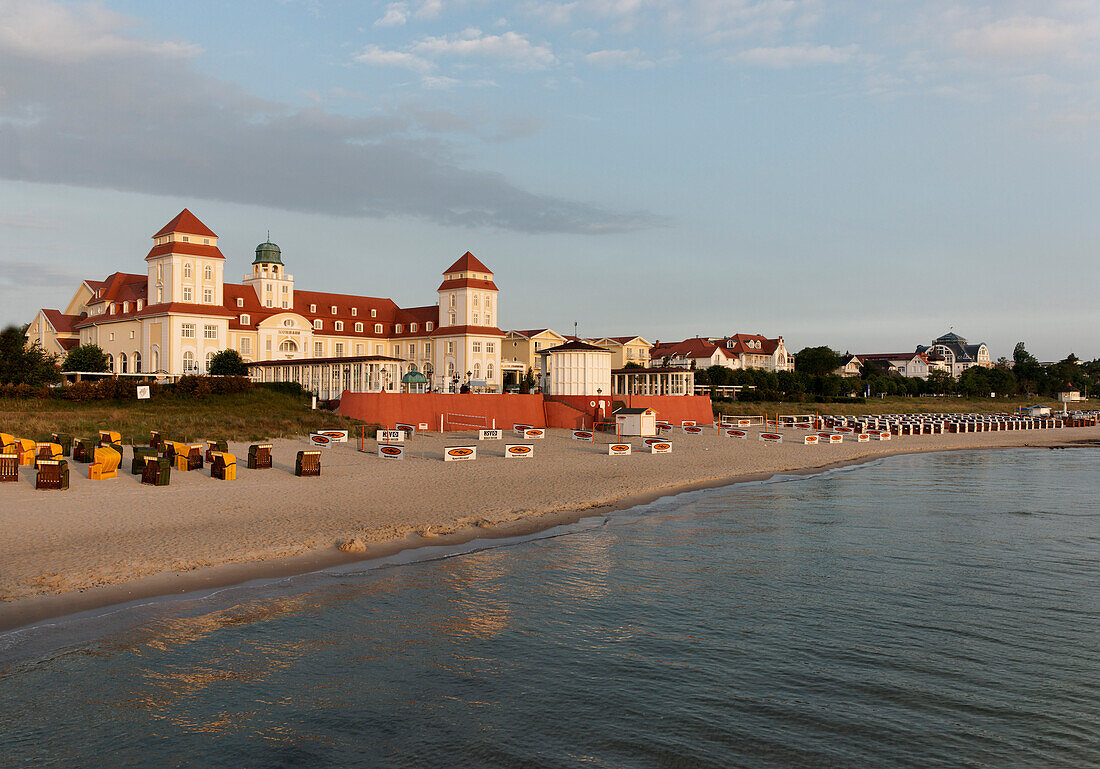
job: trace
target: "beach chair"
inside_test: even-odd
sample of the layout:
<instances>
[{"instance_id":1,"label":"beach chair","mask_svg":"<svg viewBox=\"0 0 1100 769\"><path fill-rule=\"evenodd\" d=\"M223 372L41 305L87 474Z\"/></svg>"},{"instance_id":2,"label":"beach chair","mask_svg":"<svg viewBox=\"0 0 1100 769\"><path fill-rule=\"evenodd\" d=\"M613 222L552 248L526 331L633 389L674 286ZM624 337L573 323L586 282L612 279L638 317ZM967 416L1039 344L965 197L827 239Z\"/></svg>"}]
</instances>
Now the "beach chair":
<instances>
[{"instance_id":1,"label":"beach chair","mask_svg":"<svg viewBox=\"0 0 1100 769\"><path fill-rule=\"evenodd\" d=\"M131 466L131 475L143 475L147 458L157 458L158 454L156 448L150 447L139 447L135 446L133 449L133 458Z\"/></svg>"},{"instance_id":2,"label":"beach chair","mask_svg":"<svg viewBox=\"0 0 1100 769\"><path fill-rule=\"evenodd\" d=\"M104 480L118 477L117 471L122 459L122 454L112 447L97 447L94 453L94 461L89 467L89 480Z\"/></svg>"},{"instance_id":3,"label":"beach chair","mask_svg":"<svg viewBox=\"0 0 1100 769\"><path fill-rule=\"evenodd\" d=\"M150 438L149 445L151 448L158 449L160 448L162 441L159 431L150 431Z\"/></svg>"},{"instance_id":4,"label":"beach chair","mask_svg":"<svg viewBox=\"0 0 1100 769\"><path fill-rule=\"evenodd\" d=\"M142 484L158 486L168 486L170 481L170 477L172 466L171 460L166 457L151 456L146 458L141 480Z\"/></svg>"},{"instance_id":5,"label":"beach chair","mask_svg":"<svg viewBox=\"0 0 1100 769\"><path fill-rule=\"evenodd\" d=\"M297 454L295 468L295 475L300 477L313 476L320 476L321 472L321 452L319 451L299 451Z\"/></svg>"},{"instance_id":6,"label":"beach chair","mask_svg":"<svg viewBox=\"0 0 1100 769\"><path fill-rule=\"evenodd\" d=\"M217 452L228 452L227 440L207 440L206 445L205 460L208 462L214 462L214 454Z\"/></svg>"},{"instance_id":7,"label":"beach chair","mask_svg":"<svg viewBox=\"0 0 1100 769\"><path fill-rule=\"evenodd\" d=\"M211 477L223 480L236 480L236 459L234 455L227 452L214 452L211 467Z\"/></svg>"},{"instance_id":8,"label":"beach chair","mask_svg":"<svg viewBox=\"0 0 1100 769\"><path fill-rule=\"evenodd\" d=\"M0 482L16 482L19 478L19 459L17 455L13 453L0 453Z\"/></svg>"},{"instance_id":9,"label":"beach chair","mask_svg":"<svg viewBox=\"0 0 1100 769\"><path fill-rule=\"evenodd\" d=\"M104 430L99 430L99 441L101 446L106 445L111 445L116 444L120 445L122 441L120 433L116 431Z\"/></svg>"},{"instance_id":10,"label":"beach chair","mask_svg":"<svg viewBox=\"0 0 1100 769\"><path fill-rule=\"evenodd\" d=\"M40 459L38 463L35 484L35 489L51 489L64 490L69 488L69 473L68 462L63 459Z\"/></svg>"},{"instance_id":11,"label":"beach chair","mask_svg":"<svg viewBox=\"0 0 1100 769\"><path fill-rule=\"evenodd\" d=\"M174 465L176 470L183 471L188 471L204 468L202 448L202 444L183 444L175 443Z\"/></svg>"},{"instance_id":12,"label":"beach chair","mask_svg":"<svg viewBox=\"0 0 1100 769\"><path fill-rule=\"evenodd\" d=\"M52 433L51 438L51 442L58 444L61 446L62 453L65 458L71 455L73 438L71 435L55 433Z\"/></svg>"},{"instance_id":13,"label":"beach chair","mask_svg":"<svg viewBox=\"0 0 1100 769\"><path fill-rule=\"evenodd\" d=\"M91 463L94 459L95 440L88 438L76 438L73 442L73 450L72 457L74 461L85 463Z\"/></svg>"},{"instance_id":14,"label":"beach chair","mask_svg":"<svg viewBox=\"0 0 1100 769\"><path fill-rule=\"evenodd\" d=\"M272 444L255 444L250 446L248 451L247 466L250 469L268 469L272 467L272 459L271 454Z\"/></svg>"},{"instance_id":15,"label":"beach chair","mask_svg":"<svg viewBox=\"0 0 1100 769\"><path fill-rule=\"evenodd\" d=\"M5 433L0 433L0 453L16 453L16 440L13 435Z\"/></svg>"},{"instance_id":16,"label":"beach chair","mask_svg":"<svg viewBox=\"0 0 1100 769\"><path fill-rule=\"evenodd\" d=\"M34 466L36 458L36 442L30 439L24 439L16 438L16 452L19 457L20 466Z\"/></svg>"},{"instance_id":17,"label":"beach chair","mask_svg":"<svg viewBox=\"0 0 1100 769\"><path fill-rule=\"evenodd\" d=\"M43 460L57 460L63 458L62 448L60 444L49 442L40 442L36 444L36 468L38 463Z\"/></svg>"}]
</instances>

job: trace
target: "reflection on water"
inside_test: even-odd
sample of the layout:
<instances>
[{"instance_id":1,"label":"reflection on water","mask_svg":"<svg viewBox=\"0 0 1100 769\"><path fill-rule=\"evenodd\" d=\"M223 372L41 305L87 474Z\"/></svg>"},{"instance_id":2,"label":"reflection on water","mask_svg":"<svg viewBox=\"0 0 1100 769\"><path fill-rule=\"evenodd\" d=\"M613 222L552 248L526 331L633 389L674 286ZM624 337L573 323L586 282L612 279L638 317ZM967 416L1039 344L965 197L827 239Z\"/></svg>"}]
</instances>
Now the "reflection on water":
<instances>
[{"instance_id":1,"label":"reflection on water","mask_svg":"<svg viewBox=\"0 0 1100 769\"><path fill-rule=\"evenodd\" d=\"M1100 604L1097 597L1100 513L1094 499L1100 451L1022 451L901 457L816 478L704 492L626 512L577 533L443 559L357 573L316 575L197 601L160 603L130 628L102 623L107 635L63 649L45 648L0 670L0 764L17 767L468 766L998 766L1100 767Z\"/></svg>"}]
</instances>

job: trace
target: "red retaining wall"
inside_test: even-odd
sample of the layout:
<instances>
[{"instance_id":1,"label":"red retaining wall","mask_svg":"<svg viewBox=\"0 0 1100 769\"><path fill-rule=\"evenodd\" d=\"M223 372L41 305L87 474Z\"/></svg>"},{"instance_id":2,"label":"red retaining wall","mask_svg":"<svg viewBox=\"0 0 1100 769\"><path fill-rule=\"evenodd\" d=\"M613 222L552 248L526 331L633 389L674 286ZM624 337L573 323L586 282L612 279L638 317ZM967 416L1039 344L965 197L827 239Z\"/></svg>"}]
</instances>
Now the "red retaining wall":
<instances>
[{"instance_id":1,"label":"red retaining wall","mask_svg":"<svg viewBox=\"0 0 1100 769\"><path fill-rule=\"evenodd\" d=\"M589 423L593 414L598 412L598 407L591 407L593 401L606 404L601 417L611 422L611 402L624 403L628 406L640 408L653 408L657 413L657 418L677 425L684 421L694 421L702 425L713 424L713 414L710 398L706 396L616 396L610 398L606 396L559 396L553 400L563 402L588 415ZM550 428L567 426L549 423ZM548 401L548 407L553 402Z\"/></svg>"}]
</instances>

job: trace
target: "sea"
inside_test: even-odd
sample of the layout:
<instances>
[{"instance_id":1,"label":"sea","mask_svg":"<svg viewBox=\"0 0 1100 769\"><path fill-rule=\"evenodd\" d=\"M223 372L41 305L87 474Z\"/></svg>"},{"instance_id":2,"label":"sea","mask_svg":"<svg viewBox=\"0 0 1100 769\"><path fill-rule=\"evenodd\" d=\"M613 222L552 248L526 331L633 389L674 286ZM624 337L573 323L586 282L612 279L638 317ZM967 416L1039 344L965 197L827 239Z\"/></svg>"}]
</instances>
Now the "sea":
<instances>
[{"instance_id":1,"label":"sea","mask_svg":"<svg viewBox=\"0 0 1100 769\"><path fill-rule=\"evenodd\" d=\"M952 452L899 456L819 474L686 493L523 538L426 549L333 570L83 614L0 635L0 767L513 767L1099 767L1100 759L1100 448Z\"/></svg>"}]
</instances>

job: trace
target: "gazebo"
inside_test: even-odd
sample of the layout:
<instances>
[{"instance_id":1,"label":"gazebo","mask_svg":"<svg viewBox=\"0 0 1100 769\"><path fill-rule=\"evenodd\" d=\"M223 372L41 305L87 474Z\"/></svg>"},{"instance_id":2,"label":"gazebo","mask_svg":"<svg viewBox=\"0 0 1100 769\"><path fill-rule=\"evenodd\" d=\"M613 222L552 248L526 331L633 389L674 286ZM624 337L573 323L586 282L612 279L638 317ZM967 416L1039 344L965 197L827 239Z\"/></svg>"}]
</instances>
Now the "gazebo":
<instances>
[{"instance_id":1,"label":"gazebo","mask_svg":"<svg viewBox=\"0 0 1100 769\"><path fill-rule=\"evenodd\" d=\"M401 380L403 392L410 393L426 393L428 390L428 381L425 375L414 369L403 376Z\"/></svg>"}]
</instances>

